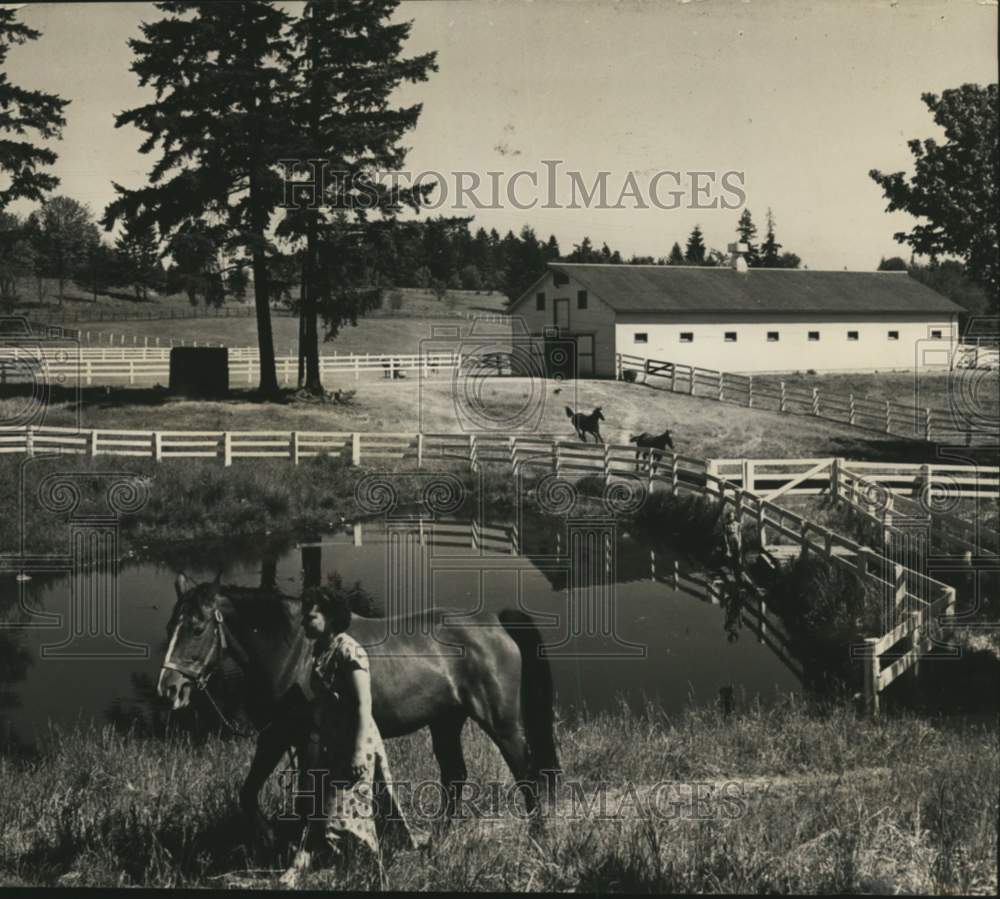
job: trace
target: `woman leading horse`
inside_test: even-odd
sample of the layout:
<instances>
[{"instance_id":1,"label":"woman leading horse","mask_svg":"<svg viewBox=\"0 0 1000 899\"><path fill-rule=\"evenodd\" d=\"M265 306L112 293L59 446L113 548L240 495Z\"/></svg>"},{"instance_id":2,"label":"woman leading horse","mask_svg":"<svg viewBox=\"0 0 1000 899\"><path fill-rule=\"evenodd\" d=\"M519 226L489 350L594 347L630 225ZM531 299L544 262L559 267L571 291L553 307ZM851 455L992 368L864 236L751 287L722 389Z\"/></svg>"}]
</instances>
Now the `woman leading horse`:
<instances>
[{"instance_id":1,"label":"woman leading horse","mask_svg":"<svg viewBox=\"0 0 1000 899\"><path fill-rule=\"evenodd\" d=\"M448 795L447 815L452 815L467 774L460 734L468 718L474 720L497 745L519 786L529 811L537 807L539 789L552 792L559 767L553 732L553 684L548 662L541 654L541 637L530 616L514 609L492 614L435 609L389 619L355 618L350 630L369 655L373 719L383 738L390 739L430 726L433 748ZM248 688L248 712L259 731L254 759L240 795L242 806L265 845L271 842L270 828L259 809L259 792L290 745L306 758L310 727L309 706L302 698L310 695L313 666L312 640L303 632L301 601L277 591L225 586L219 580L195 585L180 574L175 585L177 601L167 628L170 639L157 690L176 710L188 704L192 690L204 687L223 654L228 654L243 668Z\"/></svg>"}]
</instances>

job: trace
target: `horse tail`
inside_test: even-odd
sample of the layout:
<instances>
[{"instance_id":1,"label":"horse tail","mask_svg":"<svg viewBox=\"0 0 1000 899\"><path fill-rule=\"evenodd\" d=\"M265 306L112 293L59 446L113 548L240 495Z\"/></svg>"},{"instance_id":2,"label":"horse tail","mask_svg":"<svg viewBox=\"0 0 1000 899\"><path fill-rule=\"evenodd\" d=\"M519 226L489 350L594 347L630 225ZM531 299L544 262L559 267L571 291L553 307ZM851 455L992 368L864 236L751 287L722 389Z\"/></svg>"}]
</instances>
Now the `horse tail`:
<instances>
[{"instance_id":1,"label":"horse tail","mask_svg":"<svg viewBox=\"0 0 1000 899\"><path fill-rule=\"evenodd\" d=\"M554 687L549 661L539 653L542 645L541 635L531 616L519 610L508 610L498 612L498 617L505 630L518 647L522 660L521 693L522 720L531 754L533 770L538 774L545 772L546 785L552 790L560 768L554 737Z\"/></svg>"},{"instance_id":2,"label":"horse tail","mask_svg":"<svg viewBox=\"0 0 1000 899\"><path fill-rule=\"evenodd\" d=\"M574 414L575 414L572 409L568 406L565 406L565 411L568 418L573 418Z\"/></svg>"}]
</instances>

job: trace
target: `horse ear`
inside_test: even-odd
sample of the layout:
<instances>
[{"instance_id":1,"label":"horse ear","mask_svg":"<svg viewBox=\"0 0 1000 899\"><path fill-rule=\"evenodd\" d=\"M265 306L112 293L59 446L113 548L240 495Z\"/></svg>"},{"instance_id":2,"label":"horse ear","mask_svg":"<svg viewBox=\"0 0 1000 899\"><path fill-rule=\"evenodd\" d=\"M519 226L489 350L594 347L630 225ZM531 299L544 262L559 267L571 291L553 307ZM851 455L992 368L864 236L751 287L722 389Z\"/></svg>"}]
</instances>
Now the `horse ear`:
<instances>
[{"instance_id":1,"label":"horse ear","mask_svg":"<svg viewBox=\"0 0 1000 899\"><path fill-rule=\"evenodd\" d=\"M175 591L179 600L183 598L184 594L187 593L190 588L190 581L183 572L179 572L175 580Z\"/></svg>"}]
</instances>

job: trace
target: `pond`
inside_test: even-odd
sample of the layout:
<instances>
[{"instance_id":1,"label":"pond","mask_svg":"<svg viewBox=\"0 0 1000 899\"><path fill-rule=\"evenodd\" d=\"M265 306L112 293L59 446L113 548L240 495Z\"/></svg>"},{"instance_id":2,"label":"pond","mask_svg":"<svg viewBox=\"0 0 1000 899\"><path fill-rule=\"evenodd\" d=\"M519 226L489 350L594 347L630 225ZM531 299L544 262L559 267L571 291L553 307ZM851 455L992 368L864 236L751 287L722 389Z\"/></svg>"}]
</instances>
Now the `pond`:
<instances>
[{"instance_id":1,"label":"pond","mask_svg":"<svg viewBox=\"0 0 1000 899\"><path fill-rule=\"evenodd\" d=\"M536 619L548 648L559 706L604 710L623 700L637 706L650 699L671 714L691 703L703 705L719 702L720 690L767 703L800 687L798 663L783 651L781 623L752 603L724 599L717 577L685 559L653 548L647 540L611 522L528 519L515 521L404 519L351 524L302 544L280 539L171 552L169 559L106 565L100 569L20 581L5 575L0 582L0 746L33 745L51 723L65 728L79 722L146 721L164 714L153 692L166 647L166 625L175 600L173 582L178 569L197 580L210 580L221 567L224 582L252 586L270 582L296 596L305 584L323 582L336 571L347 585L360 582L383 612L426 603L463 610L522 608ZM117 617L118 638L80 636L104 628ZM214 683L219 690L239 672L229 665Z\"/></svg>"}]
</instances>

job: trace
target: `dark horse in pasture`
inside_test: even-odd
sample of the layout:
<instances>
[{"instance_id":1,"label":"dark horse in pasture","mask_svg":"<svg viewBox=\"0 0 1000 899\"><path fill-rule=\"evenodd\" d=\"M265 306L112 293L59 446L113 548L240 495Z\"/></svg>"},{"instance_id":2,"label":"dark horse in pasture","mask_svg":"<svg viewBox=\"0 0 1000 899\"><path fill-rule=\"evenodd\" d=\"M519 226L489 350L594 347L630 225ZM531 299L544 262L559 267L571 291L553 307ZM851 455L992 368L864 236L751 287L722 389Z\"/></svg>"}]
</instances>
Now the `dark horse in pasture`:
<instances>
[{"instance_id":1,"label":"dark horse in pasture","mask_svg":"<svg viewBox=\"0 0 1000 899\"><path fill-rule=\"evenodd\" d=\"M559 767L553 732L553 684L548 661L540 655L541 637L531 617L517 610L469 613L433 608L407 617L375 619L353 616L349 633L369 651L373 718L386 740L429 727L434 751L448 795L447 815L452 816L467 772L460 738L465 721L471 717L496 744L516 779L530 813L538 806L538 789L552 790ZM175 585L177 600L167 627L170 641L159 678L158 693L176 710L188 704L192 690L202 688L226 652L243 670L249 695L248 712L259 732L255 755L240 794L240 804L264 846L274 847L270 828L259 807L259 792L287 749L293 746L305 760L311 717L312 642L303 632L300 600L275 590L223 586L219 580L196 585L180 574ZM306 791L307 773L300 770L300 794Z\"/></svg>"},{"instance_id":2,"label":"dark horse in pasture","mask_svg":"<svg viewBox=\"0 0 1000 899\"><path fill-rule=\"evenodd\" d=\"M670 430L666 428L661 435L653 435L646 432L630 437L629 442L636 444L636 470L640 470L640 461L647 453L652 461L652 470L654 474L664 452L668 445L673 452L674 446ZM643 452L644 448L648 453Z\"/></svg>"},{"instance_id":3,"label":"dark horse in pasture","mask_svg":"<svg viewBox=\"0 0 1000 899\"><path fill-rule=\"evenodd\" d=\"M586 443L585 434L593 434L596 443L604 443L599 431L599 422L605 420L600 407L596 407L593 412L588 415L581 413L576 413L567 405L565 411L567 416L571 421L580 440Z\"/></svg>"}]
</instances>

